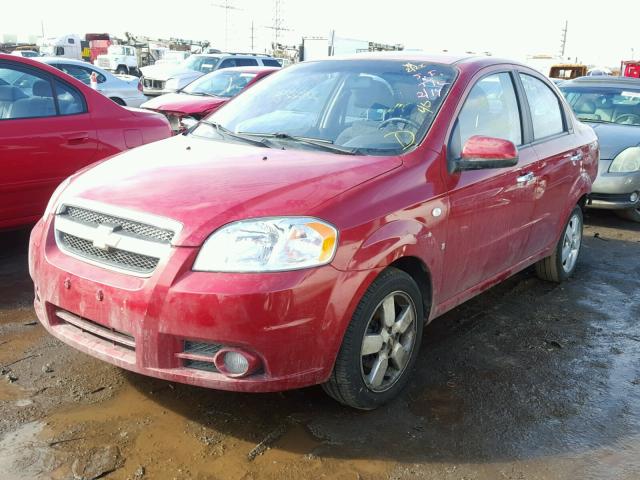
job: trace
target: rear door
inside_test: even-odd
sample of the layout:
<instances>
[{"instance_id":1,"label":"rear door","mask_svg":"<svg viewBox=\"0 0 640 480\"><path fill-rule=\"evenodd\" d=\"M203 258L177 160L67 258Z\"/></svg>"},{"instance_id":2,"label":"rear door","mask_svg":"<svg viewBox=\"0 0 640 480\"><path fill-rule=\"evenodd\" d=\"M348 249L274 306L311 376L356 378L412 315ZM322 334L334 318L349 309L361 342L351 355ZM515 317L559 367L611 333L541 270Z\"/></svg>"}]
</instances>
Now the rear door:
<instances>
[{"instance_id":1,"label":"rear door","mask_svg":"<svg viewBox=\"0 0 640 480\"><path fill-rule=\"evenodd\" d=\"M530 234L527 249L532 255L545 250L555 243L558 230L566 219L561 217L565 210L571 189L582 167L582 160L588 153L573 133L569 118L557 93L546 81L534 72L520 70L518 77L525 98L524 107L530 114L530 133L533 139L533 145L539 160L532 168L529 173L533 175L535 184L535 204Z\"/></svg>"},{"instance_id":2,"label":"rear door","mask_svg":"<svg viewBox=\"0 0 640 480\"><path fill-rule=\"evenodd\" d=\"M0 66L0 77L7 85L0 81L0 193L0 227L16 226L34 221L41 216L49 198L58 184L66 177L96 160L98 141L84 97L80 91L58 77L36 68L15 62L1 61Z\"/></svg>"},{"instance_id":3,"label":"rear door","mask_svg":"<svg viewBox=\"0 0 640 480\"><path fill-rule=\"evenodd\" d=\"M450 164L459 158L464 144L471 136L480 135L510 140L518 147L519 159L517 165L507 168L452 172L448 174L450 209L448 215L448 229L442 285L443 300L447 300L474 287L521 262L527 256L526 247L528 240L534 200L534 187L529 172L537 160L536 152L526 141L523 128L526 113L517 94L515 73L510 70L497 70L487 74L476 80L458 114L449 142L448 154Z\"/></svg>"}]
</instances>

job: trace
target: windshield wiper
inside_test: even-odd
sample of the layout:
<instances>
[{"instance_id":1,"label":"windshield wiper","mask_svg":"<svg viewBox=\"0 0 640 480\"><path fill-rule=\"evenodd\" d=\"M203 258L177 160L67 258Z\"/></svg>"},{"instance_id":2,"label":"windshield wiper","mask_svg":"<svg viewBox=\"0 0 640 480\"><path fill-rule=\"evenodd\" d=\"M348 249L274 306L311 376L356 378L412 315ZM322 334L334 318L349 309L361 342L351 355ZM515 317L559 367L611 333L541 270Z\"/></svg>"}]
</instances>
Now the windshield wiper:
<instances>
[{"instance_id":1,"label":"windshield wiper","mask_svg":"<svg viewBox=\"0 0 640 480\"><path fill-rule=\"evenodd\" d=\"M272 148L268 143L248 137L243 134L235 133L228 129L224 127L218 123L206 120L201 120L200 123L208 125L214 128L221 136L225 136L239 140L243 141L247 143L265 148Z\"/></svg>"},{"instance_id":2,"label":"windshield wiper","mask_svg":"<svg viewBox=\"0 0 640 480\"><path fill-rule=\"evenodd\" d=\"M333 152L350 155L355 155L358 153L357 149L352 149L345 147L341 147L333 144L331 140L313 138L298 136L294 136L283 132L267 133L241 132L242 135L249 136L254 136L266 138L271 138L279 140L284 140L296 142Z\"/></svg>"},{"instance_id":3,"label":"windshield wiper","mask_svg":"<svg viewBox=\"0 0 640 480\"><path fill-rule=\"evenodd\" d=\"M583 122L596 123L615 123L610 121L599 119L595 119L583 118L579 116L577 116L578 119Z\"/></svg>"},{"instance_id":4,"label":"windshield wiper","mask_svg":"<svg viewBox=\"0 0 640 480\"><path fill-rule=\"evenodd\" d=\"M180 93L185 93L190 95L199 96L203 96L216 97L216 95L205 92L198 92L200 91L192 92L180 91Z\"/></svg>"}]
</instances>

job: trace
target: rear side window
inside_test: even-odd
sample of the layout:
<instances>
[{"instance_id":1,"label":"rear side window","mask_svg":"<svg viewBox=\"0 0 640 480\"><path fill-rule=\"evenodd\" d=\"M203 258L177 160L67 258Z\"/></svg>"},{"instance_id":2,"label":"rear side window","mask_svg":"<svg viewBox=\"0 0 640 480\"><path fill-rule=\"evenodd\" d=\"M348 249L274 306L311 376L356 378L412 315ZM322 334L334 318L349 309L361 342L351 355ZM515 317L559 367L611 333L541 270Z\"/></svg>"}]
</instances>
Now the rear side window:
<instances>
[{"instance_id":1,"label":"rear side window","mask_svg":"<svg viewBox=\"0 0 640 480\"><path fill-rule=\"evenodd\" d=\"M262 59L262 62L264 66L275 67L281 67L281 63L274 59Z\"/></svg>"},{"instance_id":2,"label":"rear side window","mask_svg":"<svg viewBox=\"0 0 640 480\"><path fill-rule=\"evenodd\" d=\"M507 73L500 73L487 76L478 81L470 92L459 114L452 136L450 147L453 158L459 158L464 145L470 137L478 135L508 140L517 145L522 145L522 131L519 107L511 75Z\"/></svg>"},{"instance_id":3,"label":"rear side window","mask_svg":"<svg viewBox=\"0 0 640 480\"><path fill-rule=\"evenodd\" d=\"M257 66L258 64L257 60L256 59L248 58L240 58L236 59L236 66Z\"/></svg>"},{"instance_id":4,"label":"rear side window","mask_svg":"<svg viewBox=\"0 0 640 480\"><path fill-rule=\"evenodd\" d=\"M55 86L60 115L70 115L84 113L86 110L84 100L81 94L76 90L59 80L55 80Z\"/></svg>"},{"instance_id":5,"label":"rear side window","mask_svg":"<svg viewBox=\"0 0 640 480\"><path fill-rule=\"evenodd\" d=\"M94 71L90 69L82 66L73 65L69 64L56 64L52 66L54 66L65 73L72 76L82 82L88 85L90 84L91 73ZM106 80L105 76L98 72L96 72L97 78L97 83L104 83Z\"/></svg>"},{"instance_id":6,"label":"rear side window","mask_svg":"<svg viewBox=\"0 0 640 480\"><path fill-rule=\"evenodd\" d=\"M536 140L540 139L561 133L565 131L560 101L553 91L542 81L530 75L524 74L520 74L521 79L531 113L533 126L534 136Z\"/></svg>"}]
</instances>

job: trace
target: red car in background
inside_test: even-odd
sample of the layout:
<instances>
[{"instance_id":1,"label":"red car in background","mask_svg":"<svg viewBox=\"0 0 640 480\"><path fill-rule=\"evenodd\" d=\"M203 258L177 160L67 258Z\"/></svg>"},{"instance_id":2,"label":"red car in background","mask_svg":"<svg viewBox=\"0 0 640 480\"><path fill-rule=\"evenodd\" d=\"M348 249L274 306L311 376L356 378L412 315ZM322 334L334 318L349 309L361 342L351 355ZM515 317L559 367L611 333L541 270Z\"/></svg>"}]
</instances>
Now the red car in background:
<instances>
[{"instance_id":1,"label":"red car in background","mask_svg":"<svg viewBox=\"0 0 640 480\"><path fill-rule=\"evenodd\" d=\"M16 227L36 222L43 214L47 202L58 185L67 177L90 164L122 151L171 136L169 125L165 118L152 112L124 108L79 81L51 66L25 58L0 54L0 172L0 229Z\"/></svg>"},{"instance_id":2,"label":"red car in background","mask_svg":"<svg viewBox=\"0 0 640 480\"><path fill-rule=\"evenodd\" d=\"M140 107L162 113L167 116L174 132L183 131L194 125L198 121L219 108L239 93L263 78L280 69L276 67L233 67L214 71L195 80L177 92L164 95L151 99Z\"/></svg>"}]
</instances>

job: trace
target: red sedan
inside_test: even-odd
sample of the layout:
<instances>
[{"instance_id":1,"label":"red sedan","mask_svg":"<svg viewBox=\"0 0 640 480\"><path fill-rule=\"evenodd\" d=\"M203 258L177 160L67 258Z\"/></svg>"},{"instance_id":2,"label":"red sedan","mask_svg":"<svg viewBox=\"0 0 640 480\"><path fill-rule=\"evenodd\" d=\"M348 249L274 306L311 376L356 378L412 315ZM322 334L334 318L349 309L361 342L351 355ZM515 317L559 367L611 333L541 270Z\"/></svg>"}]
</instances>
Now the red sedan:
<instances>
[{"instance_id":1,"label":"red sedan","mask_svg":"<svg viewBox=\"0 0 640 480\"><path fill-rule=\"evenodd\" d=\"M77 80L48 65L25 58L0 54L0 172L0 229L15 227L36 222L42 215L48 200L57 186L71 174L90 164L127 149L168 137L171 133L167 120L160 115L140 110L125 109Z\"/></svg>"},{"instance_id":2,"label":"red sedan","mask_svg":"<svg viewBox=\"0 0 640 480\"><path fill-rule=\"evenodd\" d=\"M532 264L542 279L561 282L575 272L581 247L583 209L597 170L599 151L594 130L578 121L551 81L524 65L494 58L379 54L301 63L267 78L201 122L188 133L122 154L77 176L51 200L49 209L32 232L29 257L38 317L48 331L71 346L103 360L146 375L207 387L248 392L275 391L319 384L338 402L368 410L391 400L406 384L418 355L424 324Z\"/></svg>"},{"instance_id":3,"label":"red sedan","mask_svg":"<svg viewBox=\"0 0 640 480\"><path fill-rule=\"evenodd\" d=\"M216 110L226 103L232 98L261 79L281 69L275 67L234 67L214 71L197 79L177 92L164 95L151 99L140 106L161 113L167 116L175 133L183 131L192 126L198 121Z\"/></svg>"}]
</instances>

